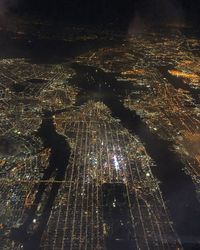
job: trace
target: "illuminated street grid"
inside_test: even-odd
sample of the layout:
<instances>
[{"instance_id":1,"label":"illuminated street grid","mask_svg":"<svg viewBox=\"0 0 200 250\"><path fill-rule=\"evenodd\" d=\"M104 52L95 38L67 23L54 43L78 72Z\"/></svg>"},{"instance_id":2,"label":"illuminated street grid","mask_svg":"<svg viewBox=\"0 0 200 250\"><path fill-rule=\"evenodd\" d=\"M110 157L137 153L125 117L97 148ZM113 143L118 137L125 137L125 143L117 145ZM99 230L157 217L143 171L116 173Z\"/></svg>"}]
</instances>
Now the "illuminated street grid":
<instances>
[{"instance_id":1,"label":"illuminated street grid","mask_svg":"<svg viewBox=\"0 0 200 250\"><path fill-rule=\"evenodd\" d=\"M44 249L86 249L104 249L108 227L102 216L102 199L100 188L103 183L123 182L126 186L127 194L129 198L130 222L127 226L139 249L174 249L177 238L172 227L159 189L157 180L153 177L150 168L153 164L152 160L146 154L145 149L137 137L133 136L111 117L108 109L101 103L89 103L81 108L81 112L69 112L56 116L57 130L62 133L67 135L73 150L65 179L54 205L48 225L47 231L43 236L42 245ZM84 64L95 66L109 72L117 73L117 80L122 81L129 81L135 86L139 86L143 88L129 93L124 101L125 106L136 111L147 124L152 131L167 140L171 141L175 150L185 164L186 170L192 177L199 190L199 146L200 141L199 118L199 105L191 96L192 90L199 90L199 56L193 56L200 41L194 38L189 39L180 33L176 33L170 37L151 33L147 35L135 34L123 41L117 48L105 48L83 54L73 60ZM8 227L5 231L5 236L8 235L10 227L21 224L24 219L24 212L32 203L34 199L35 185L42 177L42 172L47 165L48 151L37 152L32 150L33 139L29 145L27 136L32 136L42 122L41 113L43 109L57 110L58 109L73 108L78 90L68 85L68 80L74 75L74 71L67 65L59 65L33 64L23 59L6 59L0 61L1 70L0 77L0 136L12 140L21 141L23 154L19 157L16 150L5 155L1 145L0 165L1 169L0 190L1 223L5 223ZM163 75L158 67L168 65L173 66L167 72L176 78L180 79L191 88L191 92L176 89L171 81ZM0 244L3 249L20 249L21 246L12 242L5 237ZM42 143L38 141L35 148L40 149ZM16 93L18 88L24 90Z\"/></svg>"},{"instance_id":2,"label":"illuminated street grid","mask_svg":"<svg viewBox=\"0 0 200 250\"><path fill-rule=\"evenodd\" d=\"M0 181L1 189L0 193L1 201L0 205L1 209L1 225L7 225L3 230L4 237L1 239L0 248L11 250L21 249L21 245L8 239L9 232L11 227L20 225L24 220L27 211L33 203L38 184L42 178L44 169L48 166L49 151L42 148L42 144L38 137L35 136L35 133L42 121L41 113L43 109L53 110L66 108L72 105L75 100L76 93L76 89L66 85L68 79L71 75L72 70L61 65L40 65L32 64L22 59L8 59L0 61L1 67L1 72L0 76L1 80L0 89L0 104L1 110L0 119L1 123L0 128L0 137L1 141L0 150L0 164L1 168L0 175ZM42 211L46 199L52 182L47 186L47 192L42 201L38 214ZM16 86L24 91L16 92L15 90ZM35 224L29 230L34 230Z\"/></svg>"},{"instance_id":3,"label":"illuminated street grid","mask_svg":"<svg viewBox=\"0 0 200 250\"><path fill-rule=\"evenodd\" d=\"M73 150L67 174L65 178L67 185L63 184L59 194L57 198L49 220L47 233L43 236L43 245L44 249L104 249L105 245L105 239L107 232L107 225L102 216L102 196L101 187L103 183L125 183L128 197L130 214L130 229L139 249L175 249L177 239L171 223L168 217L167 210L162 198L157 181L152 175L151 168L153 162L146 153L144 147L137 137L131 136L129 132L121 127L119 123L112 118L106 106L102 103L90 102L82 107L79 113L69 114L64 114L56 118L58 131L66 135L73 135L70 142L73 146Z\"/></svg>"},{"instance_id":4,"label":"illuminated street grid","mask_svg":"<svg viewBox=\"0 0 200 250\"><path fill-rule=\"evenodd\" d=\"M188 92L184 91L180 89L176 89L170 84L166 81L160 82L160 76L158 72L158 75L154 74L155 78L153 86L152 85L154 96L153 101L151 93L145 93L142 99L136 101L130 98L125 101L128 108L132 109L137 110L138 114L142 117L155 134L156 133L163 138L167 140L172 141L173 145L173 149L179 154L186 167L186 171L190 173L190 175L199 183L200 167L200 152L199 148L200 136L200 128L199 109L198 105L194 106L188 105L188 103L194 103ZM154 87L156 85L158 87Z\"/></svg>"},{"instance_id":5,"label":"illuminated street grid","mask_svg":"<svg viewBox=\"0 0 200 250\"><path fill-rule=\"evenodd\" d=\"M27 134L36 130L37 130L41 122L41 115L42 109L47 109L51 110L62 109L68 107L74 103L76 94L76 89L66 85L73 72L70 68L63 65L40 65L32 64L23 59L8 59L0 61L1 70L0 77L0 105L1 109L0 120L0 135L8 132L8 130L13 131L16 133ZM33 118L34 116L34 122L31 122ZM15 92L16 89L21 91Z\"/></svg>"},{"instance_id":6,"label":"illuminated street grid","mask_svg":"<svg viewBox=\"0 0 200 250\"><path fill-rule=\"evenodd\" d=\"M172 143L172 150L175 150L185 165L185 171L190 174L197 188L199 198L200 196L200 120L200 109L199 105L200 101L200 84L199 47L200 41L192 35L187 37L177 30L173 30L164 36L162 32L153 33L149 32L142 34L135 33L130 28L130 34L120 45L113 48L104 48L97 51L84 54L77 58L77 60L92 66L100 67L107 72L111 72L116 73L118 81L131 82L136 89L131 93L127 93L127 97L124 101L124 105L131 110L135 110L152 131L163 139L168 140ZM182 80L183 84L178 86L176 84L176 79ZM167 73L175 78L173 79L166 78ZM196 94L196 100L193 95L194 91Z\"/></svg>"},{"instance_id":7,"label":"illuminated street grid","mask_svg":"<svg viewBox=\"0 0 200 250\"><path fill-rule=\"evenodd\" d=\"M8 154L2 154L4 148L1 148L1 160L0 164L1 168L0 175L0 219L2 224L6 225L6 228L4 230L5 237L1 239L0 246L1 249L9 250L12 249L14 250L20 248L19 244L16 244L9 239L8 237L11 227L19 225L23 222L23 219L27 210L29 209L33 202L37 186L42 176L43 171L47 167L48 163L49 152L48 150L44 150L36 152L36 151L41 149L41 142L37 139L32 137L31 141L26 138L23 139L22 136L12 135L7 135L7 139L13 140L9 141L11 150Z\"/></svg>"}]
</instances>

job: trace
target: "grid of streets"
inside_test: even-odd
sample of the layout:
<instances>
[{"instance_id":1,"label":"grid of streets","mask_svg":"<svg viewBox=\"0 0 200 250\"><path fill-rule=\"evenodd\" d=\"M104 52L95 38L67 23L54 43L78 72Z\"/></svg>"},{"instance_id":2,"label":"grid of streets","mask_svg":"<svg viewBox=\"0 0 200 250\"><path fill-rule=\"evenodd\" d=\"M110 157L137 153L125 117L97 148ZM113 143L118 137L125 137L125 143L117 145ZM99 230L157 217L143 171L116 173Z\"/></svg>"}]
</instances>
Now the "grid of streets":
<instances>
[{"instance_id":1,"label":"grid of streets","mask_svg":"<svg viewBox=\"0 0 200 250\"><path fill-rule=\"evenodd\" d=\"M29 230L30 233L34 232L40 222L41 212L45 205L52 186L55 181L54 176L47 180L42 180L43 173L48 166L50 151L43 147L41 139L35 134L42 122L42 111L48 109L55 113L54 119L56 132L64 136L70 145L71 153L66 173L52 207L48 222L42 236L40 249L106 249L109 235L116 233L116 240L120 233L113 230L118 227L128 235L128 240L138 249L181 249L180 244L159 186L159 181L152 175L152 168L156 168L154 161L146 152L145 147L140 138L133 134L123 127L119 120L115 119L107 106L100 101L88 101L79 107L75 105L79 89L69 82L77 74L68 62L60 64L38 64L30 62L23 58L1 60L0 85L0 97L1 115L0 136L1 140L0 151L0 213L1 237L0 248L5 249L21 249L22 243L12 241L9 237L10 229L23 223L27 216L27 212L33 204L39 183L43 181L47 186ZM115 48L106 47L84 53L74 58L72 61L99 68L115 74L117 81L131 83L135 89L126 94L126 98L120 100L127 109L136 111L152 132L167 141L171 142L171 147L183 163L185 172L190 175L196 187L197 194L199 198L200 188L199 169L200 165L199 150L200 137L199 118L199 85L200 73L198 64L199 58L196 54L199 40L192 36L188 37L175 30L170 37L162 33L135 34L124 40L120 40L119 44ZM105 184L121 185L123 191L125 215L118 219L105 216L105 207L116 207L118 201L114 199L111 204L106 204L103 188ZM178 78L185 87L174 85ZM57 114L57 110L63 111Z\"/></svg>"}]
</instances>

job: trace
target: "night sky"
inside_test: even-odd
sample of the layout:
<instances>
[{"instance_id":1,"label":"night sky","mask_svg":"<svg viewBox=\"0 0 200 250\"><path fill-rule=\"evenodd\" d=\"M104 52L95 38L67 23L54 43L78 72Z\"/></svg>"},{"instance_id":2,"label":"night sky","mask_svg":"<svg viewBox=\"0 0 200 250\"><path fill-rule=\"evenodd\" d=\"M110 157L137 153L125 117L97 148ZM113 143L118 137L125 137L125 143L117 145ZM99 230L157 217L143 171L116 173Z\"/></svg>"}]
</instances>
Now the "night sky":
<instances>
[{"instance_id":1,"label":"night sky","mask_svg":"<svg viewBox=\"0 0 200 250\"><path fill-rule=\"evenodd\" d=\"M160 23L179 22L190 22L196 25L200 24L200 0L194 0L191 1L187 0L120 0L54 0L1 0L0 3L1 12L6 12L9 8L22 15L31 15L49 19L81 22L86 22L91 24L96 23L112 22L117 23L125 23L136 17L141 19L148 23L150 22L158 24Z\"/></svg>"}]
</instances>

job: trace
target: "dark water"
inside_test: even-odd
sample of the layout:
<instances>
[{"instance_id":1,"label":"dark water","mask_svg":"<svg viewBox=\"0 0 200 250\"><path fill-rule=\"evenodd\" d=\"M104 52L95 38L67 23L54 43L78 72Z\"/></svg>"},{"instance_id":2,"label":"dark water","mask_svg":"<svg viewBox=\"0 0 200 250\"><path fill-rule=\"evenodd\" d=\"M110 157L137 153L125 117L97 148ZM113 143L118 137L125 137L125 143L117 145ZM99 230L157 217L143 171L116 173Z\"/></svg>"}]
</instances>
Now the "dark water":
<instances>
[{"instance_id":1,"label":"dark water","mask_svg":"<svg viewBox=\"0 0 200 250\"><path fill-rule=\"evenodd\" d=\"M37 217L37 209L41 201L47 187L44 183L40 183L36 190L37 190L34 202L27 214L27 216L23 224L18 228L12 228L10 237L14 240L23 243L23 249L28 250L38 250L39 248L42 235L46 227L54 202L59 190L61 183L57 182L51 185L49 193L41 215L36 229L30 234L28 233L29 227L32 223L34 218ZM38 135L42 140L45 148L49 148L50 150L49 164L45 170L43 175L42 180L49 180L53 175L55 181L60 181L64 180L65 174L67 167L70 155L70 148L64 136L57 133L52 116L53 115L49 112L44 113L44 118L40 127L38 130Z\"/></svg>"},{"instance_id":2,"label":"dark water","mask_svg":"<svg viewBox=\"0 0 200 250\"><path fill-rule=\"evenodd\" d=\"M138 135L141 140L144 144L148 153L156 163L157 167L152 167L153 175L161 181L160 187L165 199L177 232L186 249L200 249L200 245L195 248L195 243L200 240L200 206L196 198L195 188L190 177L185 174L182 170L184 166L177 157L175 153L169 150L170 144L154 135L136 113L125 108L120 100L125 96L126 92L131 91L132 85L121 83L116 80L114 74L107 73L97 68L77 64L73 66L77 74L72 81L73 84L77 84L81 90L78 98L77 105L80 105L91 99L103 101L109 107L112 112L113 117L120 119L123 126L128 129L132 133ZM92 40L88 41L66 42L62 40L46 40L29 34L16 40L12 39L15 34L9 33L3 33L1 30L1 38L0 46L2 49L0 53L0 58L14 58L23 57L35 63L58 63L63 62L78 55L89 50L100 48L106 45L113 44L113 41L103 41ZM54 173L58 180L63 180L70 152L69 146L62 136L56 132L50 114L43 121L39 131L41 137L45 146L51 149L51 154L47 170L44 174L43 179L47 179ZM53 185L51 190L41 218L39 226L33 235L27 235L27 229L31 220L34 216L36 210L32 209L25 223L17 232L13 232L13 238L24 242L24 249L38 249L42 233L47 223L51 209L60 185ZM167 73L168 68L163 68L162 72L169 81L177 88L182 88L190 91L197 103L199 95L196 90L191 89L188 85L184 85L183 82ZM40 185L37 190L36 207L42 197L45 187L44 185ZM21 86L17 86L16 91L22 91ZM190 247L190 241L192 246Z\"/></svg>"},{"instance_id":3,"label":"dark water","mask_svg":"<svg viewBox=\"0 0 200 250\"><path fill-rule=\"evenodd\" d=\"M120 119L123 126L128 129L131 133L138 135L142 142L143 142L148 153L156 163L158 167L152 167L152 171L155 177L162 182L160 187L165 199L176 230L186 250L187 249L199 249L200 233L200 206L197 200L196 195L195 188L190 177L183 172L184 167L174 152L170 151L170 143L163 140L152 134L147 126L134 111L127 110L121 101L126 92L131 90L131 85L118 82L113 74L106 73L100 69L77 64L72 66L76 71L76 76L72 80L72 84L76 83L81 90L76 104L80 105L91 99L104 102L112 112L113 117ZM64 137L57 133L53 123L52 114L46 113L37 134L43 139L44 146L51 149L51 154L49 160L49 165L42 178L47 181L53 173L56 180L63 180L70 153L70 148ZM45 229L53 204L59 190L60 184L53 184L45 205L36 230L30 236L27 232L30 225L36 213L36 210L40 202L46 188L44 184L40 184L37 188L37 194L33 206L29 212L23 225L17 231L15 228L11 234L11 238L23 242L24 249L29 250L38 250L42 234Z\"/></svg>"},{"instance_id":4,"label":"dark water","mask_svg":"<svg viewBox=\"0 0 200 250\"><path fill-rule=\"evenodd\" d=\"M200 240L200 206L197 199L194 185L190 177L183 172L184 165L180 161L174 152L170 151L170 143L159 138L154 134L152 134L148 127L135 112L126 109L120 99L122 99L126 91L132 87L129 85L127 90L119 84L121 83L117 81L114 76L104 72L97 68L81 65L77 65L73 68L76 70L77 74L71 83L76 83L81 89L78 104L82 104L87 100L92 99L104 102L112 112L112 116L121 120L121 124L132 133L138 135L141 140L145 145L147 152L156 163L157 167L152 167L152 171L154 175L161 183L160 187L167 205L176 230L183 244L185 249L200 249L200 245L197 244Z\"/></svg>"},{"instance_id":5,"label":"dark water","mask_svg":"<svg viewBox=\"0 0 200 250\"><path fill-rule=\"evenodd\" d=\"M165 67L160 67L160 70L164 77L172 84L174 88L179 89L179 88L184 90L189 91L190 95L191 95L195 102L195 103L199 104L200 102L200 89L197 89L193 88L187 84L184 83L182 79L172 75L167 71L173 69L175 69L171 66L163 66Z\"/></svg>"},{"instance_id":6,"label":"dark water","mask_svg":"<svg viewBox=\"0 0 200 250\"><path fill-rule=\"evenodd\" d=\"M113 46L116 41L112 39L99 39L93 38L86 40L82 40L78 39L74 41L66 41L60 38L42 38L40 32L46 34L45 31L40 30L34 31L34 27L29 27L30 29L27 33L21 36L16 36L16 32L9 32L0 30L0 38L1 36L0 45L0 59L17 58L23 58L33 63L41 64L44 63L52 64L61 63L65 62L85 52L90 51L96 50L99 48L111 45ZM55 35L58 27L54 27L53 34ZM66 33L66 40L68 37Z\"/></svg>"}]
</instances>

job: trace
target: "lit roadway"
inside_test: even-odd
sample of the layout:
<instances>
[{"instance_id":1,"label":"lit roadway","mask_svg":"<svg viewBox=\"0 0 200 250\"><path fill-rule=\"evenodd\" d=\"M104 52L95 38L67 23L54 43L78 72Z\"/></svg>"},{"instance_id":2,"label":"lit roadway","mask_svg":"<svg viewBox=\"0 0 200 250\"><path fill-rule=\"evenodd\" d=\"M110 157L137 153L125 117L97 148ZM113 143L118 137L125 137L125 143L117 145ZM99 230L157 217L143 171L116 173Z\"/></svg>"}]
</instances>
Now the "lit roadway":
<instances>
[{"instance_id":1,"label":"lit roadway","mask_svg":"<svg viewBox=\"0 0 200 250\"><path fill-rule=\"evenodd\" d=\"M108 226L102 214L103 207L101 187L103 183L125 183L128 200L128 222L125 226L130 234L131 239L136 245L138 249L175 249L177 238L169 219L165 205L156 180L152 175L150 167L152 163L139 139L131 135L119 125L119 123L110 116L109 111L102 103L97 103L91 102L83 107L80 112L73 115L68 120L68 116L63 115L57 119L57 125L58 131L67 135L72 134L71 142L73 146L73 150L65 179L67 184L63 184L55 203L48 224L47 232L43 236L42 246L46 249L104 249L109 232Z\"/></svg>"}]
</instances>

